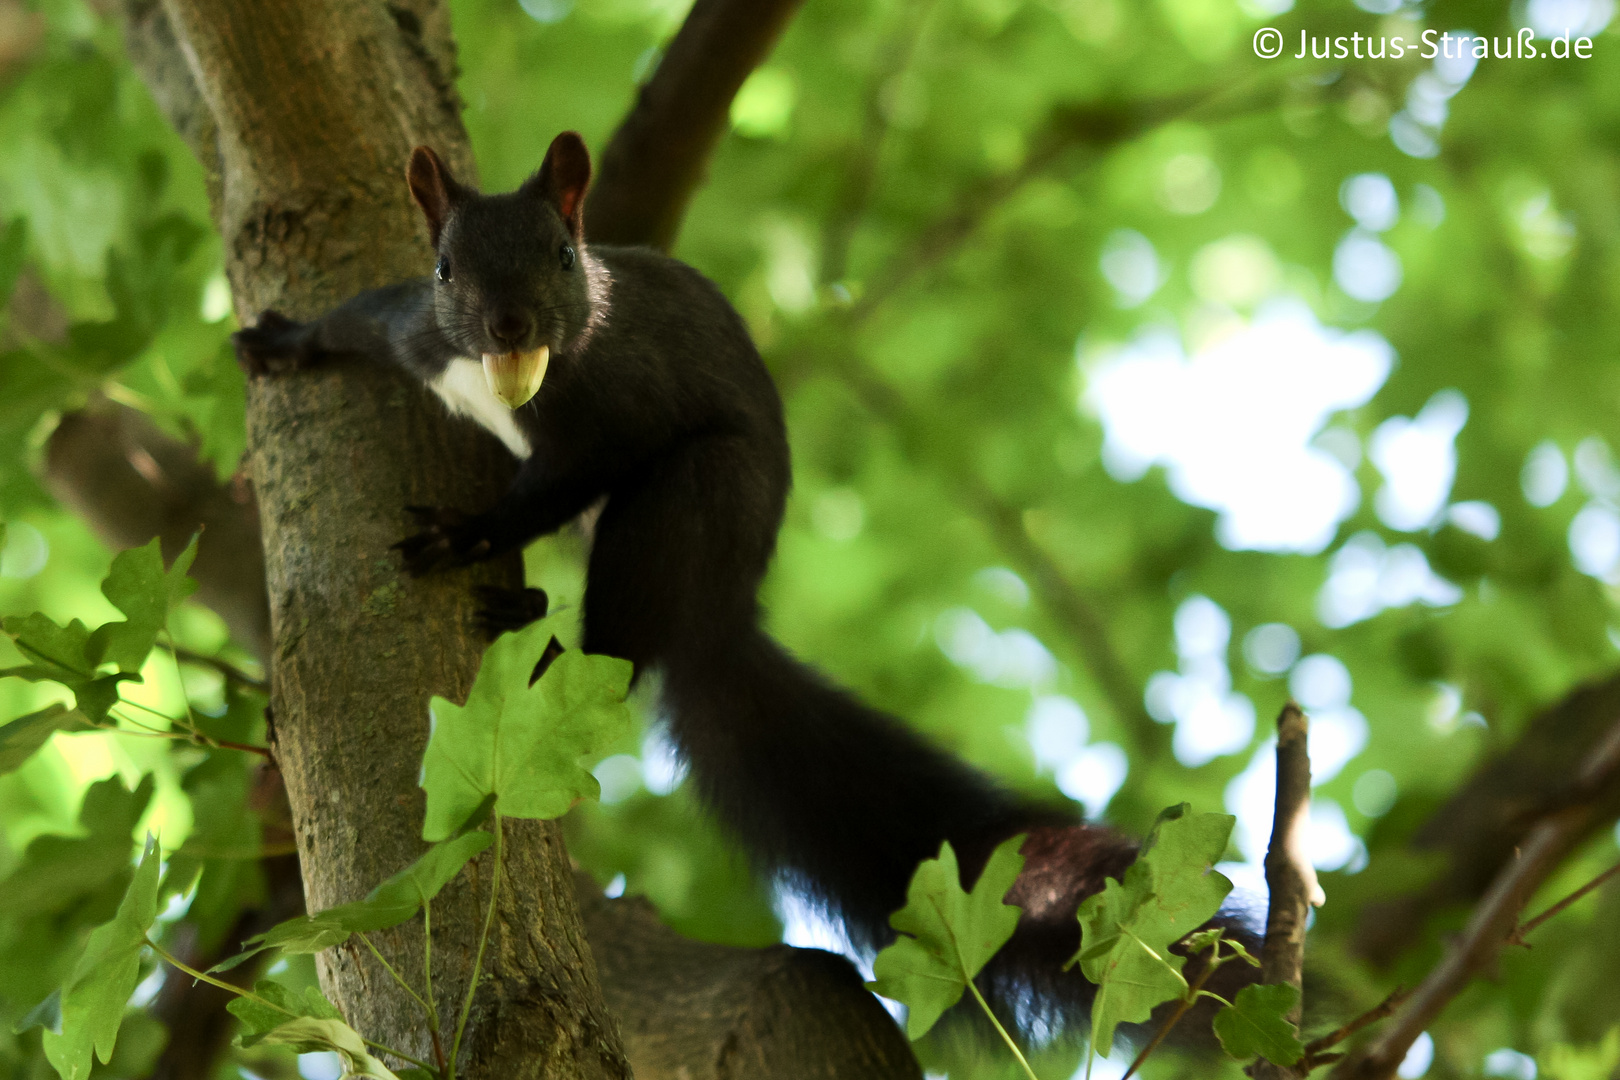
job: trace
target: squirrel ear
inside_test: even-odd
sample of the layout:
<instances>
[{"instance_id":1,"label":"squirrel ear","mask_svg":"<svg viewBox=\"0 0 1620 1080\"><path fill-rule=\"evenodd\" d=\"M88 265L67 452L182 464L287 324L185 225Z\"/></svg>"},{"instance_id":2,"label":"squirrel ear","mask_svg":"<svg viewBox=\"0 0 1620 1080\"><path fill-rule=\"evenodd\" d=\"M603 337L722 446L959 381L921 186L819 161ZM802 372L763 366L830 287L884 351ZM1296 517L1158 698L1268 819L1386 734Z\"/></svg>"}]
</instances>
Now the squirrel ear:
<instances>
[{"instance_id":1,"label":"squirrel ear","mask_svg":"<svg viewBox=\"0 0 1620 1080\"><path fill-rule=\"evenodd\" d=\"M421 209L429 227L431 241L436 248L443 227L453 206L460 198L462 190L438 155L429 147L419 146L414 149L407 168L407 181L413 198Z\"/></svg>"},{"instance_id":2,"label":"squirrel ear","mask_svg":"<svg viewBox=\"0 0 1620 1080\"><path fill-rule=\"evenodd\" d=\"M522 192L544 199L557 210L577 242L581 240L583 231L582 215L584 198L591 174L591 164L588 151L580 135L572 130L560 134L553 140L540 168L521 188Z\"/></svg>"}]
</instances>

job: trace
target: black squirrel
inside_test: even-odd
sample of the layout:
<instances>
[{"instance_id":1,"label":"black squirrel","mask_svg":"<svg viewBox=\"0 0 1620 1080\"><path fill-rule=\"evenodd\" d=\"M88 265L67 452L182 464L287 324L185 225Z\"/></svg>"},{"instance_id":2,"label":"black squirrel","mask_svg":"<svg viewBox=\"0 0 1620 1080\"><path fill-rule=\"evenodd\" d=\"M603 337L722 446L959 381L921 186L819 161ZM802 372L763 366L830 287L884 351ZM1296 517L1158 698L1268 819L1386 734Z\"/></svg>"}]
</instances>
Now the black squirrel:
<instances>
[{"instance_id":1,"label":"black squirrel","mask_svg":"<svg viewBox=\"0 0 1620 1080\"><path fill-rule=\"evenodd\" d=\"M317 321L300 325L270 311L235 337L239 358L253 375L279 372L341 353L388 359L432 389L451 410L484 425L522 462L516 478L498 504L480 513L411 507L423 530L398 544L413 575L487 558L556 530L605 497L589 554L582 648L660 671L670 731L702 799L763 869L819 900L843 920L856 947L872 950L893 939L888 916L903 905L914 868L949 839L971 884L998 842L1023 831L1026 867L1007 900L1024 908L1018 932L979 979L1001 1012L1024 1028L1066 1028L1081 1018L1094 988L1077 972L1060 970L1079 945L1076 905L1130 865L1136 846L1119 834L1010 792L799 662L760 629L756 594L774 549L790 482L789 450L780 397L741 319L714 284L682 262L643 248L586 246L581 212L591 167L582 139L571 131L555 138L538 172L510 194L483 195L457 182L432 149L416 148L406 174L438 254L433 276L360 294ZM492 623L525 621L521 599L492 613Z\"/></svg>"}]
</instances>

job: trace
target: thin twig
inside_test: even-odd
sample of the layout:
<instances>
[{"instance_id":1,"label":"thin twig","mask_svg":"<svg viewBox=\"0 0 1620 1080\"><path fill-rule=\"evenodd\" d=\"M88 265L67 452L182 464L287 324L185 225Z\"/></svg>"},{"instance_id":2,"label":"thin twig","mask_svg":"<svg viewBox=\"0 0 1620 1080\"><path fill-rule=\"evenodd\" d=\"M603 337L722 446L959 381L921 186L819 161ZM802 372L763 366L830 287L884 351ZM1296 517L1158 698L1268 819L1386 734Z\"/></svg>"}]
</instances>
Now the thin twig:
<instances>
[{"instance_id":1,"label":"thin twig","mask_svg":"<svg viewBox=\"0 0 1620 1080\"><path fill-rule=\"evenodd\" d=\"M1414 1042L1436 1020L1451 1000L1482 972L1489 970L1517 927L1519 915L1530 898L1579 844L1599 812L1598 801L1620 768L1620 721L1616 721L1580 770L1569 802L1535 824L1521 844L1515 861L1503 869L1475 909L1461 937L1398 1012L1393 1023L1368 1048L1338 1064L1331 1075L1332 1080L1390 1080Z\"/></svg>"},{"instance_id":2,"label":"thin twig","mask_svg":"<svg viewBox=\"0 0 1620 1080\"><path fill-rule=\"evenodd\" d=\"M1204 985L1220 965L1217 961L1220 943L1217 939L1208 963L1176 1007L1134 1059L1121 1080L1127 1080L1135 1074L1148 1057L1163 1041L1169 1033L1197 1001Z\"/></svg>"},{"instance_id":3,"label":"thin twig","mask_svg":"<svg viewBox=\"0 0 1620 1080\"><path fill-rule=\"evenodd\" d=\"M1012 172L983 178L959 195L955 207L918 235L914 244L891 260L886 270L877 276L847 311L848 323L861 324L887 300L919 276L944 262L973 237L994 212L1073 149L1080 148L1099 155L1173 121L1195 117L1211 122L1230 119L1275 101L1275 77L1233 87L1230 82L1212 81L1210 89L1180 94L1145 103L1091 103L1061 106L1053 110L1029 141L1031 147L1022 164Z\"/></svg>"},{"instance_id":4,"label":"thin twig","mask_svg":"<svg viewBox=\"0 0 1620 1080\"><path fill-rule=\"evenodd\" d=\"M891 385L862 364L852 352L842 351L825 354L822 369L837 374L856 394L864 405L891 429L909 454L934 457L932 464L945 473L959 501L987 526L1012 567L1026 578L1044 610L1076 641L1076 657L1086 668L1127 734L1133 767L1144 769L1170 752L1170 730L1154 721L1144 708L1140 682L1113 644L1100 601L1069 578L1045 549L1029 534L1022 511L998 497L972 470L971 462L939 458L937 446L920 416Z\"/></svg>"},{"instance_id":5,"label":"thin twig","mask_svg":"<svg viewBox=\"0 0 1620 1080\"><path fill-rule=\"evenodd\" d=\"M1535 917L1519 925L1509 937L1508 943L1528 948L1530 947L1523 937L1576 902L1620 871L1620 863L1617 863Z\"/></svg>"},{"instance_id":6,"label":"thin twig","mask_svg":"<svg viewBox=\"0 0 1620 1080\"><path fill-rule=\"evenodd\" d=\"M166 646L177 660L198 666L208 667L217 671L229 682L261 692L267 692L268 688L264 680L251 675L225 660L171 644Z\"/></svg>"},{"instance_id":7,"label":"thin twig","mask_svg":"<svg viewBox=\"0 0 1620 1080\"><path fill-rule=\"evenodd\" d=\"M163 731L141 723L128 715L114 712L110 708L108 715L140 729L134 731L113 725L91 724L96 729L119 734L201 743L212 748L231 749L255 754L273 760L273 756L269 748L215 738L199 730L177 730ZM120 698L119 703L136 706L178 725L182 722L132 701Z\"/></svg>"},{"instance_id":8,"label":"thin twig","mask_svg":"<svg viewBox=\"0 0 1620 1080\"><path fill-rule=\"evenodd\" d=\"M1307 1073L1320 1065L1328 1062L1330 1056L1324 1053L1366 1027L1391 1015L1410 996L1411 991L1398 987L1377 1005L1337 1028L1333 1031L1306 1044L1304 1054L1298 1067L1301 1072Z\"/></svg>"}]
</instances>

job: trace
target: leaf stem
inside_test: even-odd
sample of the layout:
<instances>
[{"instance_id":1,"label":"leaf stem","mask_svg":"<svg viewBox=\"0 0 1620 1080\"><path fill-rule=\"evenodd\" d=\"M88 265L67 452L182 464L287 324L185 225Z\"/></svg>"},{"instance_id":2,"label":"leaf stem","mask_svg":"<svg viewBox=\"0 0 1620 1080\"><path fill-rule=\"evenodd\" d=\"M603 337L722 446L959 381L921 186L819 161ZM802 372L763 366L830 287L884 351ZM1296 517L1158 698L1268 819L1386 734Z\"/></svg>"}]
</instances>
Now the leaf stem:
<instances>
[{"instance_id":1,"label":"leaf stem","mask_svg":"<svg viewBox=\"0 0 1620 1080\"><path fill-rule=\"evenodd\" d=\"M997 1019L972 979L967 979L967 985L996 1030L1013 1054L1030 1080L1038 1080L1037 1076L1011 1037Z\"/></svg>"},{"instance_id":2,"label":"leaf stem","mask_svg":"<svg viewBox=\"0 0 1620 1080\"><path fill-rule=\"evenodd\" d=\"M228 681L262 692L267 689L265 681L254 677L224 660L175 645L171 639L166 646L176 659L199 666L212 668L220 674Z\"/></svg>"},{"instance_id":3,"label":"leaf stem","mask_svg":"<svg viewBox=\"0 0 1620 1080\"><path fill-rule=\"evenodd\" d=\"M445 1067L445 1059L440 1032L440 1020L437 1012L431 970L431 896L423 901L424 943L424 974L426 994L426 1001L429 1017L430 1031L435 1055L441 1073Z\"/></svg>"},{"instance_id":4,"label":"leaf stem","mask_svg":"<svg viewBox=\"0 0 1620 1080\"><path fill-rule=\"evenodd\" d=\"M1219 953L1221 941L1217 940L1212 951L1210 960L1186 994L1178 1003L1176 1008L1137 1055L1121 1080L1127 1080L1136 1073L1148 1057L1163 1041L1171 1030L1195 1004L1200 996L1208 996L1225 1003L1223 999L1201 989L1218 968L1234 956L1220 957Z\"/></svg>"},{"instance_id":5,"label":"leaf stem","mask_svg":"<svg viewBox=\"0 0 1620 1080\"><path fill-rule=\"evenodd\" d=\"M457 1057L481 972L481 966L496 911L502 865L503 839L503 825L500 813L497 809L493 814L494 844L494 859L489 902L471 976L456 1028L446 1072L447 1080L454 1080Z\"/></svg>"},{"instance_id":6,"label":"leaf stem","mask_svg":"<svg viewBox=\"0 0 1620 1080\"><path fill-rule=\"evenodd\" d=\"M145 944L167 963L193 978L249 1000L295 1020L299 1015L259 995L235 985L213 977L186 964L154 941L148 936L144 938ZM361 1039L367 1046L422 1068L435 1071L433 1065L361 1035Z\"/></svg>"},{"instance_id":7,"label":"leaf stem","mask_svg":"<svg viewBox=\"0 0 1620 1080\"><path fill-rule=\"evenodd\" d=\"M146 935L145 943L162 959L172 966L195 979L224 990L230 993L247 998L290 1017L297 1015L239 986L229 983L193 968L180 960Z\"/></svg>"},{"instance_id":8,"label":"leaf stem","mask_svg":"<svg viewBox=\"0 0 1620 1080\"><path fill-rule=\"evenodd\" d=\"M365 933L357 930L355 935L362 941L395 982L411 996L423 1010L425 1014L431 1015L431 1009L423 998L417 992L386 959L369 939Z\"/></svg>"},{"instance_id":9,"label":"leaf stem","mask_svg":"<svg viewBox=\"0 0 1620 1080\"><path fill-rule=\"evenodd\" d=\"M141 723L130 716L109 710L109 716L133 725L142 730L133 730L109 724L91 724L97 730L138 737L150 737L204 744L215 749L223 748L253 753L271 760L273 756L268 748L214 738L198 729L188 730L158 730ZM183 727L182 722L128 700L119 698L119 704L135 705Z\"/></svg>"}]
</instances>

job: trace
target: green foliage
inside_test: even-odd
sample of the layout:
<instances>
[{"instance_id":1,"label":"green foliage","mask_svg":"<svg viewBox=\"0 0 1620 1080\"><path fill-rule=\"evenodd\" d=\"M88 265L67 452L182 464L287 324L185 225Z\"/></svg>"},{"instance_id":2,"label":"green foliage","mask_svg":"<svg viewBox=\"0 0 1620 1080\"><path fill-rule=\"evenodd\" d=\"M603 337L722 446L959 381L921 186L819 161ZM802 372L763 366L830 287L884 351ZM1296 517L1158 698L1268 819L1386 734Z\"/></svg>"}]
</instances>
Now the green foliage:
<instances>
[{"instance_id":1,"label":"green foliage","mask_svg":"<svg viewBox=\"0 0 1620 1080\"><path fill-rule=\"evenodd\" d=\"M1127 869L1123 882L1109 878L1103 891L1081 903L1078 915L1082 929L1082 946L1071 963L1078 962L1083 974L1098 986L1092 1009L1092 1044L1096 1053L1106 1055L1112 1052L1114 1031L1119 1024L1146 1022L1156 1006L1184 995L1189 988L1181 970L1185 961L1168 948L1212 917L1232 887L1230 881L1210 868L1225 851L1234 820L1230 815L1191 812L1187 803L1163 811L1139 858Z\"/></svg>"},{"instance_id":2,"label":"green foliage","mask_svg":"<svg viewBox=\"0 0 1620 1080\"><path fill-rule=\"evenodd\" d=\"M127 616L124 622L105 624L92 633L85 656L95 664L112 663L125 673L137 672L155 643L158 633L165 628L171 609L196 589L196 582L185 575L196 555L197 537L193 537L168 570L164 569L159 540L155 538L144 546L122 552L114 558L109 575L102 583L102 592L112 604Z\"/></svg>"},{"instance_id":3,"label":"green foliage","mask_svg":"<svg viewBox=\"0 0 1620 1080\"><path fill-rule=\"evenodd\" d=\"M1310 950L1330 978L1373 999L1422 975L1462 912L1442 912L1386 974L1355 958L1368 906L1424 891L1440 870L1407 842L1462 778L1514 738L1534 711L1615 668L1619 592L1570 558L1577 517L1612 509L1620 306L1620 153L1616 149L1620 38L1605 28L1587 62L1483 62L1451 97L1435 157L1408 155L1390 139L1390 119L1433 88L1430 61L1258 62L1247 45L1254 30L1378 33L1395 24L1513 34L1522 4L1406 5L1391 17L1315 0L1274 16L1225 0L1133 5L1111 0L834 0L804 6L751 88L685 223L676 252L715 280L744 314L783 392L794 452L795 490L763 599L774 634L841 682L1022 791L1057 800L1061 763L1036 758L1025 736L1033 699L1068 697L1085 712L1084 744L1121 747L1130 768L1105 817L1139 835L1170 802L1216 807L1264 741L1189 767L1168 750L1168 731L1139 716L1153 673L1179 669L1174 615L1191 595L1209 596L1230 618L1230 638L1211 656L1264 722L1290 693L1287 674L1252 666L1243 642L1262 623L1287 623L1311 653L1342 660L1369 735L1364 749L1314 791L1319 808L1338 807L1368 855L1329 875ZM244 449L243 382L225 342L234 322L204 175L126 62L115 23L79 0L49 0L0 68L0 371L0 614L46 614L22 635L66 648L71 680L0 678L0 1018L8 1028L69 975L91 929L111 918L128 881L139 817L162 821L170 862L163 897L196 890L175 931L217 942L261 891L247 761L204 745L71 730L137 693L215 737L262 743L258 698L149 661L137 687L118 662L90 674L76 662L94 628L123 619L98 589L109 553L36 478L57 418L100 396L135 405L229 476ZM1100 355L1151 330L1191 351L1239 326L1272 296L1297 297L1330 327L1382 334L1398 362L1372 401L1331 417L1317 447L1349 461L1359 504L1319 552L1231 551L1163 469L1121 474L1085 396ZM682 17L682 5L625 0L530 5L456 2L459 85L485 188L510 187L534 169L556 129L579 128L598 154ZM1584 900L1503 961L1503 981L1474 987L1435 1024L1436 1075L1473 1075L1488 1052L1511 1046L1551 1063L1569 1048L1598 1046L1619 1017L1615 899ZM695 806L690 787L579 807L564 820L571 852L604 881L621 872L680 929L754 945L777 933L763 890ZM1380 426L1454 387L1468 402L1448 502L1487 502L1500 514L1500 536L1486 541L1444 517L1414 530L1389 526L1377 511L1386 478L1367 452ZM1318 607L1337 555L1357 533L1417 552L1464 593L1454 605L1403 604L1345 626L1325 623ZM1381 305L1351 300L1334 277L1335 250L1355 224L1340 198L1347 177L1370 172L1390 177L1401 213L1379 239L1400 259L1401 287ZM1053 661L1039 680L941 645L958 613L974 613L994 635L1030 634ZM1125 229L1152 244L1158 289L1134 306L1105 277L1100 262ZM579 608L580 546L563 536L530 551L536 582ZM1205 267L1235 237L1270 270L1271 293L1239 300ZM1546 506L1527 500L1520 480L1530 451L1548 443L1573 472ZM246 661L221 628L182 605L170 627L194 651ZM1548 902L1616 857L1606 832L1576 855ZM1168 197L1167 180L1191 158L1214 185L1202 209ZM38 1040L0 1045L0 1072L38 1076ZM939 1058L930 1068L961 1080L999 1070ZM40 663L0 640L0 669ZM553 806L593 790L577 771ZM1118 118L1140 118L1140 134L1110 142ZM1157 1054L1144 1067L1150 1080L1175 1070Z\"/></svg>"},{"instance_id":4,"label":"green foliage","mask_svg":"<svg viewBox=\"0 0 1620 1080\"><path fill-rule=\"evenodd\" d=\"M1540 1061L1542 1073L1551 1080L1607 1080L1620 1062L1620 1028L1613 1028L1597 1043L1585 1046L1555 1045L1550 1047Z\"/></svg>"},{"instance_id":5,"label":"green foliage","mask_svg":"<svg viewBox=\"0 0 1620 1080\"><path fill-rule=\"evenodd\" d=\"M27 250L28 232L27 218L18 218L5 225L0 234L0 307L4 306L10 298L18 277L23 268Z\"/></svg>"},{"instance_id":6,"label":"green foliage","mask_svg":"<svg viewBox=\"0 0 1620 1080\"><path fill-rule=\"evenodd\" d=\"M242 1022L242 1030L236 1038L236 1045L246 1048L262 1044L286 1046L298 1053L331 1051L341 1056L345 1076L373 1077L377 1080L394 1080L395 1075L370 1053L360 1035L343 1022L342 1014L314 987L308 987L299 995L273 980L260 980L255 984L252 995L235 997L226 1007Z\"/></svg>"},{"instance_id":7,"label":"green foliage","mask_svg":"<svg viewBox=\"0 0 1620 1080\"><path fill-rule=\"evenodd\" d=\"M552 620L543 620L518 632L504 635L488 647L465 706L435 696L432 702L434 728L424 760L422 785L428 794L423 838L437 841L449 836L490 794L496 797L498 814L521 818L552 818L562 815L578 800L599 795L599 783L579 761L625 735L633 720L625 703L632 667L627 661L570 650L563 653L531 687L529 682L533 667L556 630Z\"/></svg>"},{"instance_id":8,"label":"green foliage","mask_svg":"<svg viewBox=\"0 0 1620 1080\"><path fill-rule=\"evenodd\" d=\"M226 1007L242 1024L242 1030L236 1039L239 1045L250 1046L259 1042L269 1033L294 1018L342 1021L342 1015L316 987L306 987L300 995L275 980L261 979L256 982L251 996L240 996L232 999Z\"/></svg>"},{"instance_id":9,"label":"green foliage","mask_svg":"<svg viewBox=\"0 0 1620 1080\"><path fill-rule=\"evenodd\" d=\"M340 1020L301 1017L288 1021L263 1035L260 1042L286 1046L298 1053L319 1052L336 1052L342 1060L345 1076L369 1077L378 1080L395 1080L395 1075L378 1059L368 1052L361 1037Z\"/></svg>"},{"instance_id":10,"label":"green foliage","mask_svg":"<svg viewBox=\"0 0 1620 1080\"><path fill-rule=\"evenodd\" d=\"M963 891L956 855L949 842L943 843L939 857L921 863L909 883L906 906L890 916L891 925L903 935L876 956L872 990L908 1005L907 1035L914 1040L926 1034L945 1011L955 1004L991 957L1014 934L1021 909L1002 902L1024 864L1019 850L1025 838L1021 834L997 846L971 891Z\"/></svg>"},{"instance_id":11,"label":"green foliage","mask_svg":"<svg viewBox=\"0 0 1620 1080\"><path fill-rule=\"evenodd\" d=\"M60 1030L47 1030L43 1038L45 1054L64 1080L82 1080L90 1075L92 1049L102 1062L110 1061L128 1001L139 981L141 952L157 912L156 899L159 876L159 858L155 842L149 837L141 862L112 920L96 929L61 992Z\"/></svg>"},{"instance_id":12,"label":"green foliage","mask_svg":"<svg viewBox=\"0 0 1620 1080\"><path fill-rule=\"evenodd\" d=\"M57 731L74 731L89 726L82 713L58 703L0 726L0 774L12 771L21 765Z\"/></svg>"},{"instance_id":13,"label":"green foliage","mask_svg":"<svg viewBox=\"0 0 1620 1080\"><path fill-rule=\"evenodd\" d=\"M3 625L19 652L30 660L27 664L0 669L0 676L59 683L74 693L79 714L93 724L102 724L119 697L118 683L141 678L138 673L166 625L170 610L197 587L185 574L196 554L195 535L167 572L164 568L158 539L116 555L101 589L105 597L126 616L126 620L105 622L92 631L76 618L62 627L41 612L4 618ZM39 721L20 729L8 748L19 752L39 732ZM101 675L100 670L107 663L118 668L115 673ZM70 726L68 717L59 717L63 728ZM43 736L33 746L43 745Z\"/></svg>"},{"instance_id":14,"label":"green foliage","mask_svg":"<svg viewBox=\"0 0 1620 1080\"><path fill-rule=\"evenodd\" d=\"M1297 1062L1304 1050L1294 1025L1286 1016L1299 1000L1300 991L1290 984L1248 985L1238 992L1231 1005L1224 1008L1215 1016L1213 1027L1225 1051L1236 1058L1244 1060L1259 1055L1276 1064L1287 1066Z\"/></svg>"}]
</instances>

